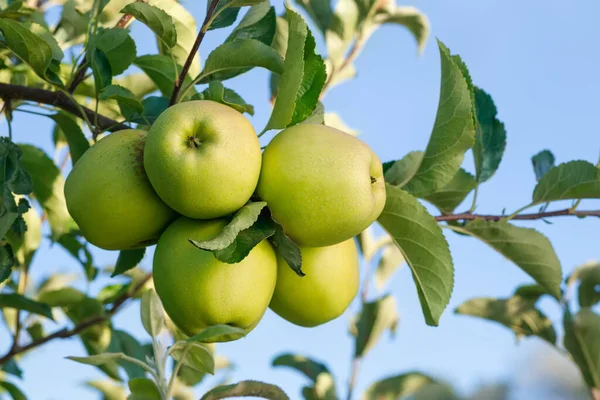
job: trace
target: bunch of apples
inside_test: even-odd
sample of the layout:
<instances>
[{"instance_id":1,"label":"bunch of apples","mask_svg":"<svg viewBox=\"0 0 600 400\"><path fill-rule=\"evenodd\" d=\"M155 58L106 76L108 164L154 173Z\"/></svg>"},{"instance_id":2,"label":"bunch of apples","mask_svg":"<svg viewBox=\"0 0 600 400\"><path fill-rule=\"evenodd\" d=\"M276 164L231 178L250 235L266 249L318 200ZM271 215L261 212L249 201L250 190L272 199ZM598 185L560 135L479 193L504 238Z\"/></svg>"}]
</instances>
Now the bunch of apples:
<instances>
[{"instance_id":1,"label":"bunch of apples","mask_svg":"<svg viewBox=\"0 0 600 400\"><path fill-rule=\"evenodd\" d=\"M157 244L153 261L154 285L167 313L177 327L188 335L193 335L212 325L226 324L250 331L258 324L268 307L285 319L300 326L313 327L334 319L343 313L357 293L359 284L358 252L353 237L372 224L383 210L386 196L381 161L367 145L353 136L327 126L315 124L299 124L279 132L262 153L257 135L248 119L231 107L211 101L190 101L170 107L159 116L148 132L133 129L118 131L99 140L76 163L66 181L65 194L68 210L89 242L106 250L129 250ZM211 252L195 248L189 240L208 241L220 234L234 213L250 201L251 197L265 201L273 219L300 248L304 277L298 276L266 239L254 247L246 258L236 264L222 263Z\"/></svg>"}]
</instances>

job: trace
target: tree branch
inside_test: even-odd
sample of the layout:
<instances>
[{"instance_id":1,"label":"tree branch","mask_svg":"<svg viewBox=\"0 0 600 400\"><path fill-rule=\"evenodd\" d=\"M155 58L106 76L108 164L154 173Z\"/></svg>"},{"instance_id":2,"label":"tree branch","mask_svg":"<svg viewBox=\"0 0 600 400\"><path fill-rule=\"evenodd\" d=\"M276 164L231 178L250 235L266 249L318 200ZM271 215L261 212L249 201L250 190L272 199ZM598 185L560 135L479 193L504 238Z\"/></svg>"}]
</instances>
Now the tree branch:
<instances>
[{"instance_id":1,"label":"tree branch","mask_svg":"<svg viewBox=\"0 0 600 400\"><path fill-rule=\"evenodd\" d=\"M566 216L584 217L589 216L600 217L600 210L578 211L571 208L562 210L525 214L519 214L511 218L513 220L537 220L551 217ZM438 222L447 221L458 221L462 220L466 221L480 219L488 221L499 221L508 217L505 215L491 215L473 214L469 212L466 212L457 214L437 216L435 218Z\"/></svg>"},{"instance_id":2,"label":"tree branch","mask_svg":"<svg viewBox=\"0 0 600 400\"><path fill-rule=\"evenodd\" d=\"M169 104L169 106L173 105L176 103L183 84L199 47L202 42L211 22L219 0L212 0L207 12L201 28L190 52L182 68L180 75L175 81L173 90Z\"/></svg>"},{"instance_id":3,"label":"tree branch","mask_svg":"<svg viewBox=\"0 0 600 400\"><path fill-rule=\"evenodd\" d=\"M0 358L0 365L5 363L17 355L42 345L57 338L68 338L74 336L90 327L107 321L119 311L125 302L131 298L152 278L151 272L140 281L131 292L127 292L122 295L115 301L110 309L104 315L93 317L82 322L71 329L64 328L49 335L33 341L24 346L13 346L5 355Z\"/></svg>"},{"instance_id":4,"label":"tree branch","mask_svg":"<svg viewBox=\"0 0 600 400\"><path fill-rule=\"evenodd\" d=\"M84 118L77 106L68 96L63 93L50 91L42 89L10 84L0 83L0 98L11 100L25 100L54 106L72 114L80 118ZM129 126L102 115L96 113L92 110L83 106L80 106L88 120L92 122L97 121L97 128L104 130L109 130L112 132L125 129L129 129Z\"/></svg>"}]
</instances>

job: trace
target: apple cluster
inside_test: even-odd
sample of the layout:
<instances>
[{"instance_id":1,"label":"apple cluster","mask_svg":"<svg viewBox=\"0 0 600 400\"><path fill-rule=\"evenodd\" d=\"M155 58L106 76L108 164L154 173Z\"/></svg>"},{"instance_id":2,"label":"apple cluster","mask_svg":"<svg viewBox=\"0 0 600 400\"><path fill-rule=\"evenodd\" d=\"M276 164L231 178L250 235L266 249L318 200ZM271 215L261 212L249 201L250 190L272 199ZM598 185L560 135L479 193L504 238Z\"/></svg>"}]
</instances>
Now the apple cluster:
<instances>
[{"instance_id":1,"label":"apple cluster","mask_svg":"<svg viewBox=\"0 0 600 400\"><path fill-rule=\"evenodd\" d=\"M76 163L66 181L65 194L68 210L87 240L98 247L109 250L129 250L157 244L153 262L154 285L168 315L181 331L191 336L212 325L227 324L250 331L257 325L268 307L285 319L300 326L311 327L325 323L341 315L356 295L359 284L359 262L354 237L377 219L385 204L385 189L381 161L367 145L353 136L325 125L299 124L279 132L262 153L257 135L248 119L232 108L212 101L190 101L170 107L159 116L148 132L133 129L118 131L99 140ZM205 241L213 239L223 231L234 213L250 201L251 197L265 201L273 218L300 248L304 277L298 276L266 239L254 247L246 258L236 264L222 263L211 252L196 248L188 240Z\"/></svg>"}]
</instances>

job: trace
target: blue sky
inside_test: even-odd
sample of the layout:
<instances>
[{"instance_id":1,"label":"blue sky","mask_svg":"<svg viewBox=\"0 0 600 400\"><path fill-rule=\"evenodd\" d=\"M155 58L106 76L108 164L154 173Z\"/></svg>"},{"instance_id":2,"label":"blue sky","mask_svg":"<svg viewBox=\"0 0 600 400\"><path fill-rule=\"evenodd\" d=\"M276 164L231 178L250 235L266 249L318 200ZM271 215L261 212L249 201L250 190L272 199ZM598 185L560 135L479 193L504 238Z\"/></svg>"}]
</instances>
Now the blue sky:
<instances>
[{"instance_id":1,"label":"blue sky","mask_svg":"<svg viewBox=\"0 0 600 400\"><path fill-rule=\"evenodd\" d=\"M326 110L338 112L349 126L361 132L360 138L370 144L382 160L398 159L408 152L425 148L434 121L440 85L440 62L435 40L436 36L467 63L474 82L492 95L508 133L507 149L498 173L480 189L477 212L493 213L510 212L528 203L535 183L530 157L544 148L553 151L559 163L579 158L594 162L599 158L600 142L596 118L600 104L599 56L597 50L599 2L592 0L581 0L569 6L558 0L486 0L457 0L453 1L415 1L407 3L421 8L431 19L432 35L422 56L418 57L413 37L402 27L388 26L375 33L357 62L358 78L332 90L325 100ZM409 270L405 267L395 275L387 290L396 297L402 318L395 339L386 336L364 361L359 378L357 394L378 378L410 370L420 370L451 381L466 393L480 382L514 376L516 363L537 349L550 350L533 338L517 344L509 330L482 321L452 314L453 307L474 296L508 296L516 285L531 282L518 268L478 241L446 232L456 266L456 283L451 302L437 329L425 325ZM305 379L294 372L270 367L271 359L282 351L308 355L328 364L337 380L339 392L345 393L353 342L347 332L348 318L358 310L356 302L343 317L315 329L296 328L269 311L259 326L244 340L218 346L218 351L232 359L237 366L232 376L233 380L256 379L281 385L292 398L298 398ZM86 380L103 378L94 368L64 360L64 356L85 354L77 339L53 342L21 360L26 377L20 385L32 399L84 399L96 397L81 385ZM597 244L598 220L556 219L552 225L541 222L519 224L538 228L552 240L566 275L576 265L599 256ZM252 123L261 130L269 116L267 72L257 70L226 83L257 108ZM51 124L41 118L16 113L14 125L16 141L32 143L51 151ZM58 248L50 250L46 244L34 263L34 279L40 279L54 271L79 272L80 268ZM114 320L117 327L131 331L139 340L148 341L140 325L137 306L131 306ZM156 47L145 29L135 24L133 31L138 41L138 55L153 53ZM226 37L227 31L211 31L200 49L203 58ZM206 2L183 1L198 20L202 20ZM109 265L115 262L117 254L97 251L98 264ZM559 317L557 305L544 300L544 310L555 319ZM0 349L9 342L5 331L0 332ZM595 202L583 202L581 209L599 207ZM472 171L472 158L469 152L464 165ZM108 281L92 284L92 294ZM150 269L150 255L141 264ZM279 10L283 2L276 1Z\"/></svg>"}]
</instances>

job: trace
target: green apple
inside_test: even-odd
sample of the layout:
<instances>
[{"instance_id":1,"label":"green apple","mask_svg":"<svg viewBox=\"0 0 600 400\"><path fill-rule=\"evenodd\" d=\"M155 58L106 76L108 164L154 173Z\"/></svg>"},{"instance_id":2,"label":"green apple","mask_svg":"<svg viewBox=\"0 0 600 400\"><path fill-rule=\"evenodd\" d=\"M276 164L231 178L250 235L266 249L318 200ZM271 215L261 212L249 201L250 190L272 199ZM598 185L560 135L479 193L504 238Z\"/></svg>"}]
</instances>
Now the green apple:
<instances>
[{"instance_id":1,"label":"green apple","mask_svg":"<svg viewBox=\"0 0 600 400\"><path fill-rule=\"evenodd\" d=\"M197 219L211 219L231 214L243 206L251 197L256 187L261 168L261 153L260 146L256 133L251 124L241 113L227 106L211 101L189 101L172 106L160 115L150 130L144 152L144 165L152 186L163 200L171 207L183 215Z\"/></svg>"},{"instance_id":2,"label":"green apple","mask_svg":"<svg viewBox=\"0 0 600 400\"><path fill-rule=\"evenodd\" d=\"M90 243L107 250L122 250L143 247L155 243L162 232L176 216L175 212L164 203L153 190L143 168L143 151L147 133L140 130L122 130L107 136L99 141L83 154L71 171L66 181L64 191L68 210L83 234Z\"/></svg>"},{"instance_id":3,"label":"green apple","mask_svg":"<svg viewBox=\"0 0 600 400\"><path fill-rule=\"evenodd\" d=\"M369 146L354 137L334 128L313 124L299 124L280 132L268 145L263 154L263 164L257 190L258 195L267 203L273 217L293 240L301 246L320 247L342 242L358 234L374 222L382 212L386 199L382 165L379 159Z\"/></svg>"},{"instance_id":4,"label":"green apple","mask_svg":"<svg viewBox=\"0 0 600 400\"><path fill-rule=\"evenodd\" d=\"M209 240L217 236L227 224L226 219L203 221L179 217L162 235L156 248L153 264L153 272L155 288L169 317L178 328L188 335L195 335L207 327L220 324L225 324L248 330L253 329L261 319L267 308L272 297L277 277L277 265L276 256L272 247L266 240L254 247L244 260L236 264L221 263L211 252L198 249L190 243L189 239L200 241Z\"/></svg>"},{"instance_id":5,"label":"green apple","mask_svg":"<svg viewBox=\"0 0 600 400\"><path fill-rule=\"evenodd\" d=\"M330 321L340 316L347 308L358 292L359 282L359 265L357 248L353 238L332 246L316 248L300 247L303 262L302 266L305 276L300 278L289 266L284 259L278 256L277 284L269 307L280 316L290 322L303 327L313 327Z\"/></svg>"}]
</instances>

